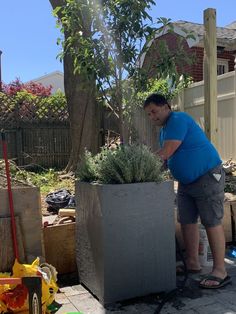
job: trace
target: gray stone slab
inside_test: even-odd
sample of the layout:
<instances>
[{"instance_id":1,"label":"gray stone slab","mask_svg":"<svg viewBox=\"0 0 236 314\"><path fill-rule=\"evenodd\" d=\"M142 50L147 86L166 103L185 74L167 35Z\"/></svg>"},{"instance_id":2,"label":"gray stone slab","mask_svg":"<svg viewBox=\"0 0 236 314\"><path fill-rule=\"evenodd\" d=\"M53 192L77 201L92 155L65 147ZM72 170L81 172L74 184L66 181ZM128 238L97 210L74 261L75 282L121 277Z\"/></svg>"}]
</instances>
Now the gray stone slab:
<instances>
[{"instance_id":1,"label":"gray stone slab","mask_svg":"<svg viewBox=\"0 0 236 314\"><path fill-rule=\"evenodd\" d=\"M74 285L76 286L72 286L74 290L75 288L79 293L80 294L84 294L89 293L88 290L81 285Z\"/></svg>"},{"instance_id":2,"label":"gray stone slab","mask_svg":"<svg viewBox=\"0 0 236 314\"><path fill-rule=\"evenodd\" d=\"M228 285L221 289L211 290L213 289L199 289L197 280L201 279L194 276L187 281L186 289L182 292L179 292L177 297L167 302L161 311L161 314L236 314L236 277L232 277L233 281L233 285ZM79 294L68 297L63 293L57 294L56 300L61 304L65 303L58 313L63 314L74 311L80 311L84 314L153 314L157 308L157 297L149 300L145 298L145 302L140 298L126 302L113 304L115 305L106 309L81 285L74 286L72 291L77 290ZM235 266L234 263L228 266L228 271L230 275L235 272ZM70 293L71 289L63 289L64 292ZM208 273L209 269L204 268L203 271ZM70 304L72 308L67 309Z\"/></svg>"},{"instance_id":3,"label":"gray stone slab","mask_svg":"<svg viewBox=\"0 0 236 314\"><path fill-rule=\"evenodd\" d=\"M220 302L224 303L222 304L234 305L236 308L236 295L235 286L233 291L227 291L229 290L223 291L220 295ZM219 298L218 299L219 301Z\"/></svg>"},{"instance_id":4,"label":"gray stone slab","mask_svg":"<svg viewBox=\"0 0 236 314\"><path fill-rule=\"evenodd\" d=\"M195 308L196 313L203 314L234 314L236 313L232 308L227 305L229 304L224 304L224 305L218 302L215 302L210 304L204 305L199 304L199 306Z\"/></svg>"},{"instance_id":5,"label":"gray stone slab","mask_svg":"<svg viewBox=\"0 0 236 314\"><path fill-rule=\"evenodd\" d=\"M56 302L60 304L70 304L70 300L68 299L64 293L57 293L55 299Z\"/></svg>"},{"instance_id":6,"label":"gray stone slab","mask_svg":"<svg viewBox=\"0 0 236 314\"><path fill-rule=\"evenodd\" d=\"M188 310L184 309L180 310L182 309L177 310L176 308L172 307L169 305L166 306L165 305L161 311L161 314L196 314L198 313L194 310ZM205 313L200 313L203 314L207 314ZM153 312L151 313L153 314Z\"/></svg>"},{"instance_id":7,"label":"gray stone slab","mask_svg":"<svg viewBox=\"0 0 236 314\"><path fill-rule=\"evenodd\" d=\"M68 304L63 304L60 309L55 313L60 314L65 314L71 312L75 313L78 312L76 308L70 303ZM82 313L85 314L87 313Z\"/></svg>"},{"instance_id":8,"label":"gray stone slab","mask_svg":"<svg viewBox=\"0 0 236 314\"><path fill-rule=\"evenodd\" d=\"M105 310L98 300L94 298L91 294L78 294L80 295L76 295L68 297L68 298L73 305L74 306L76 307L78 311L82 312L84 314L104 314L105 312Z\"/></svg>"},{"instance_id":9,"label":"gray stone slab","mask_svg":"<svg viewBox=\"0 0 236 314\"><path fill-rule=\"evenodd\" d=\"M64 294L66 295L64 296L70 297L68 296L79 295L80 293L77 289L72 286L73 287L68 287L60 288L60 292Z\"/></svg>"},{"instance_id":10,"label":"gray stone slab","mask_svg":"<svg viewBox=\"0 0 236 314\"><path fill-rule=\"evenodd\" d=\"M203 297L196 299L192 300L190 299L186 299L186 298L182 300L185 305L184 309L188 310L189 309L198 308L200 306L206 306L211 304L217 300L211 296L206 296L208 297Z\"/></svg>"}]
</instances>

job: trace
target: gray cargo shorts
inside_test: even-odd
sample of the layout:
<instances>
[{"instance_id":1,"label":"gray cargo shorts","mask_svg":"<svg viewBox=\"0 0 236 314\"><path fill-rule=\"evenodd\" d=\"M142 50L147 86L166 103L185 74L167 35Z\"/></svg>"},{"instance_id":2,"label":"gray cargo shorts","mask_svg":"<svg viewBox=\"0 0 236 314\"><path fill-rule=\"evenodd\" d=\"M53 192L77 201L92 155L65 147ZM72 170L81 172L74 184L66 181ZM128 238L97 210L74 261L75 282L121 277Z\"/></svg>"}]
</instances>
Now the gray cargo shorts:
<instances>
[{"instance_id":1,"label":"gray cargo shorts","mask_svg":"<svg viewBox=\"0 0 236 314\"><path fill-rule=\"evenodd\" d=\"M179 183L178 188L177 196L178 216L178 221L182 224L192 224L197 223L199 216L202 224L206 227L213 227L221 224L224 212L224 197L225 175L222 165L220 165L212 169L192 183L188 184L183 184Z\"/></svg>"}]
</instances>

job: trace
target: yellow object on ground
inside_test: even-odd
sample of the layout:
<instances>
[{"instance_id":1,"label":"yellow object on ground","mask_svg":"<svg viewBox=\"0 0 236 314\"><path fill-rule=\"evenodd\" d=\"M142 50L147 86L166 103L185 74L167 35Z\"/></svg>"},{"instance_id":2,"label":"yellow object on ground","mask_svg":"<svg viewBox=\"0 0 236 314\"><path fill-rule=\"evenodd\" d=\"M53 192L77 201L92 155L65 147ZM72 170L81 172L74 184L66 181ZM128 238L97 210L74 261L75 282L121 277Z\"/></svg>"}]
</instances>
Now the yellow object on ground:
<instances>
[{"instance_id":1,"label":"yellow object on ground","mask_svg":"<svg viewBox=\"0 0 236 314\"><path fill-rule=\"evenodd\" d=\"M16 259L13 268L13 274L11 275L8 273L0 273L0 278L18 278L38 276L42 276L42 313L50 313L48 306L54 301L56 292L58 291L58 287L56 283L57 279L57 273L54 267L48 264L39 265L39 257L31 264L20 264ZM21 284L15 285L7 284L0 286L0 313L3 314L13 310L13 313L29 313L28 304L28 292L26 287Z\"/></svg>"}]
</instances>

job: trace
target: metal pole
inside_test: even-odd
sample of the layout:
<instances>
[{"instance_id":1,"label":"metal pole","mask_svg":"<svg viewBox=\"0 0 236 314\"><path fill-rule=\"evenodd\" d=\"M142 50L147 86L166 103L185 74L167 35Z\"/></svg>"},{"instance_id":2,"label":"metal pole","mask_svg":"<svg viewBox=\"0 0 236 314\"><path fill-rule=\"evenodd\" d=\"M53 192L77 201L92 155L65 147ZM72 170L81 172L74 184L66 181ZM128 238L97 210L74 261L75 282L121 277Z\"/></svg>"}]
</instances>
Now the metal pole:
<instances>
[{"instance_id":1,"label":"metal pole","mask_svg":"<svg viewBox=\"0 0 236 314\"><path fill-rule=\"evenodd\" d=\"M2 92L2 81L1 68L1 58L2 52L0 49L0 92Z\"/></svg>"}]
</instances>

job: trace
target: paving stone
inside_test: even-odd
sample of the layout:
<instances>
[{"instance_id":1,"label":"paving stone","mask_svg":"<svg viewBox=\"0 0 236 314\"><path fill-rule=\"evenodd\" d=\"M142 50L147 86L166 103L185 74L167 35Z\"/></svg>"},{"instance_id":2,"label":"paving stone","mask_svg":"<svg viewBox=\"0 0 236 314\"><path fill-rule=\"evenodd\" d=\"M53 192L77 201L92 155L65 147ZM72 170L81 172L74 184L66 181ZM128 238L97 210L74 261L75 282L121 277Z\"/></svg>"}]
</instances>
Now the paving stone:
<instances>
[{"instance_id":1,"label":"paving stone","mask_svg":"<svg viewBox=\"0 0 236 314\"><path fill-rule=\"evenodd\" d=\"M74 312L74 313L78 312L76 308L70 303L68 304L63 304L61 308L55 313L60 314L65 314L70 312ZM87 313L82 313L85 314Z\"/></svg>"},{"instance_id":2,"label":"paving stone","mask_svg":"<svg viewBox=\"0 0 236 314\"><path fill-rule=\"evenodd\" d=\"M67 296L79 295L80 293L79 291L72 286L73 287L68 287L60 288L60 292L65 294Z\"/></svg>"},{"instance_id":3,"label":"paving stone","mask_svg":"<svg viewBox=\"0 0 236 314\"><path fill-rule=\"evenodd\" d=\"M55 299L56 302L60 304L66 304L70 303L70 301L66 296L65 294L61 293L57 293Z\"/></svg>"},{"instance_id":4,"label":"paving stone","mask_svg":"<svg viewBox=\"0 0 236 314\"><path fill-rule=\"evenodd\" d=\"M154 308L148 304L144 304L140 303L142 304L136 304L128 306L122 307L123 313L124 311L129 314L132 309L133 313L152 314L154 313ZM155 310L157 307L156 305Z\"/></svg>"},{"instance_id":5,"label":"paving stone","mask_svg":"<svg viewBox=\"0 0 236 314\"><path fill-rule=\"evenodd\" d=\"M143 310L142 308L142 311L138 311L137 308L136 308L132 306L128 306L126 307L125 307L120 310L114 311L106 310L105 314L153 314L153 311L149 311L151 310L149 308L147 312L147 309ZM99 314L101 313L97 313L95 314Z\"/></svg>"},{"instance_id":6,"label":"paving stone","mask_svg":"<svg viewBox=\"0 0 236 314\"><path fill-rule=\"evenodd\" d=\"M197 313L202 314L235 314L236 312L231 309L227 304L222 304L218 302L213 302L215 303L204 305L200 305L200 306L196 308Z\"/></svg>"},{"instance_id":7,"label":"paving stone","mask_svg":"<svg viewBox=\"0 0 236 314\"><path fill-rule=\"evenodd\" d=\"M87 289L86 291L86 287L85 289L82 285L75 285L71 287L79 292L79 294L82 294L87 293L85 294L89 293Z\"/></svg>"},{"instance_id":8,"label":"paving stone","mask_svg":"<svg viewBox=\"0 0 236 314\"><path fill-rule=\"evenodd\" d=\"M161 314L199 314L194 310L185 310L187 309L177 310L177 309L170 306L166 306L161 310ZM153 312L151 313L153 314Z\"/></svg>"},{"instance_id":9,"label":"paving stone","mask_svg":"<svg viewBox=\"0 0 236 314\"><path fill-rule=\"evenodd\" d=\"M232 305L236 307L236 292L235 290L233 291L226 291L220 294L220 298L219 301L224 304L231 305L232 307Z\"/></svg>"},{"instance_id":10,"label":"paving stone","mask_svg":"<svg viewBox=\"0 0 236 314\"><path fill-rule=\"evenodd\" d=\"M72 296L68 297L70 301L77 309L78 310L84 314L102 314L106 313L104 307L99 303L97 299L95 299L92 295L88 293L89 294L79 294Z\"/></svg>"},{"instance_id":11,"label":"paving stone","mask_svg":"<svg viewBox=\"0 0 236 314\"><path fill-rule=\"evenodd\" d=\"M233 284L220 289L200 289L198 286L199 277L190 277L187 283L186 288L173 299L168 302L161 310L161 314L236 314L236 265L235 262L231 264L227 264L228 272L232 279ZM58 293L55 300L63 306L55 314L64 314L68 312L77 312L79 311L84 314L153 314L157 308L157 297L148 298L125 302L118 303L111 308L104 309L97 299L92 296L82 285L74 285L76 286L62 288L60 289L61 293ZM203 272L208 272L211 270L203 268Z\"/></svg>"}]
</instances>

